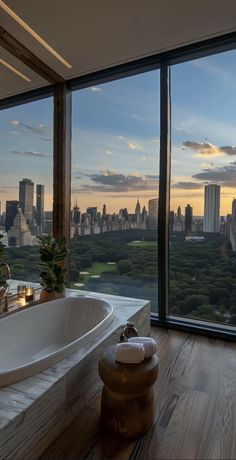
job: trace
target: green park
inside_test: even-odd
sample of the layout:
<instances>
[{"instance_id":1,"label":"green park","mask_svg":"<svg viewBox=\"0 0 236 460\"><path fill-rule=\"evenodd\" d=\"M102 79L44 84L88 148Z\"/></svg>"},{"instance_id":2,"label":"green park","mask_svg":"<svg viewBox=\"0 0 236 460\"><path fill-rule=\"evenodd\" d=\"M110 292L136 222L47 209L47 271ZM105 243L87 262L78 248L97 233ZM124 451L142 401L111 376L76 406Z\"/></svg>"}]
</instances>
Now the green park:
<instances>
[{"instance_id":1,"label":"green park","mask_svg":"<svg viewBox=\"0 0 236 460\"><path fill-rule=\"evenodd\" d=\"M169 257L170 266L169 287L169 314L202 320L232 324L236 324L236 258L229 243L222 234L203 234L205 238L200 241L186 241L184 233L176 233L171 235ZM150 299L153 313L158 311L157 240L157 233L153 230L128 230L109 232L93 236L77 237L73 238L70 243L70 287L80 289L137 298ZM6 248L6 257L12 269L12 277L21 280L39 282L39 256L37 246L26 247L14 248Z\"/></svg>"}]
</instances>

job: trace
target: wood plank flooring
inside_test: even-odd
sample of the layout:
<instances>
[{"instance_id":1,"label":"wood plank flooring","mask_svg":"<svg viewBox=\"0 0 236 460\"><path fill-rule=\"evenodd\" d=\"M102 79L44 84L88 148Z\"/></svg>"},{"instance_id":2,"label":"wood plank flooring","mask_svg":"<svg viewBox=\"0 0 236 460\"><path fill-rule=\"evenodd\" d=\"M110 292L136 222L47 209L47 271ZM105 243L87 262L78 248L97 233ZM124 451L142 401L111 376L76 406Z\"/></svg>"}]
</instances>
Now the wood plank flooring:
<instances>
[{"instance_id":1,"label":"wood plank flooring","mask_svg":"<svg viewBox=\"0 0 236 460\"><path fill-rule=\"evenodd\" d=\"M40 460L104 460L108 459L121 460L187 460L191 459L214 460L224 459L229 460L236 460L236 343L226 342L195 335L174 331L152 328L152 336L158 340L159 374L155 387L156 418L153 427L145 436L135 441L126 441L117 436L104 432L99 424L100 402L100 394L76 418L64 432L47 450Z\"/></svg>"}]
</instances>

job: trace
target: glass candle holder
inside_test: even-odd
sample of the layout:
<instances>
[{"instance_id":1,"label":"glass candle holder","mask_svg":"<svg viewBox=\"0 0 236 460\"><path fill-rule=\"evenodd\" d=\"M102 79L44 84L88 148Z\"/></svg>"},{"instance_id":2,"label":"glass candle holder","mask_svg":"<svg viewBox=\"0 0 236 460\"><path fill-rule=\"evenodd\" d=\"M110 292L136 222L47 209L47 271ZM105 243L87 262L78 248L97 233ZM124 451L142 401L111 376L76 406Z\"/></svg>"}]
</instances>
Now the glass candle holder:
<instances>
[{"instance_id":1,"label":"glass candle holder","mask_svg":"<svg viewBox=\"0 0 236 460\"><path fill-rule=\"evenodd\" d=\"M25 293L25 300L28 302L34 300L34 288L30 286L26 286Z\"/></svg>"},{"instance_id":2,"label":"glass candle holder","mask_svg":"<svg viewBox=\"0 0 236 460\"><path fill-rule=\"evenodd\" d=\"M25 298L26 285L21 285L21 284L17 286L17 292L18 298Z\"/></svg>"}]
</instances>

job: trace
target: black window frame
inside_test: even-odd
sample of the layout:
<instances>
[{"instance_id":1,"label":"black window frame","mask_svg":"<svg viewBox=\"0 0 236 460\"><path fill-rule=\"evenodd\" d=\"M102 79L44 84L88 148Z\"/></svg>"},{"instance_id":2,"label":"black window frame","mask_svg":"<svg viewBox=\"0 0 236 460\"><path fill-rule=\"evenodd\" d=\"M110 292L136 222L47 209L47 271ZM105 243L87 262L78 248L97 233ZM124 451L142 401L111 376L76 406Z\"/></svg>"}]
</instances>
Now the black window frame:
<instances>
[{"instance_id":1,"label":"black window frame","mask_svg":"<svg viewBox=\"0 0 236 460\"><path fill-rule=\"evenodd\" d=\"M159 172L160 178L159 182L158 235L158 281L158 313L150 315L152 324L161 327L185 331L191 333L197 333L220 339L236 340L236 327L232 326L217 325L213 323L204 323L200 321L168 316L169 272L169 228L168 223L170 191L171 136L171 109L170 86L170 70L172 65L185 62L236 49L236 31L223 35L167 51L89 74L71 79L65 82L47 86L31 91L8 97L0 101L0 111L12 107L52 96L54 97L54 108L56 100L56 94L60 85L69 93L84 88L153 70L160 69L160 145ZM68 197L65 205L56 214L56 221L63 221L70 211ZM54 155L54 166L55 170L61 160L60 155ZM55 222L54 229L59 228L58 222ZM54 183L58 179L54 176ZM61 117L65 116L62 111ZM69 177L67 172L67 182Z\"/></svg>"}]
</instances>

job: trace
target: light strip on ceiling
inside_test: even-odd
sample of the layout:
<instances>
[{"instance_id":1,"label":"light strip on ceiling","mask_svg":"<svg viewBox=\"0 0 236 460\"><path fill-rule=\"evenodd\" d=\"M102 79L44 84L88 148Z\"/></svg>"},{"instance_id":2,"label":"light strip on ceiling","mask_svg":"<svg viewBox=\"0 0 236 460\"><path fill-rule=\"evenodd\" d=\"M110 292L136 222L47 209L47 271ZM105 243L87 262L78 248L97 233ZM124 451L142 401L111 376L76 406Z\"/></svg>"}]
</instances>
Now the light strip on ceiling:
<instances>
[{"instance_id":1,"label":"light strip on ceiling","mask_svg":"<svg viewBox=\"0 0 236 460\"><path fill-rule=\"evenodd\" d=\"M0 7L8 14L35 39L56 58L69 69L73 68L72 67L71 64L70 64L58 53L41 37L24 21L9 7L1 0L0 1Z\"/></svg>"},{"instance_id":2,"label":"light strip on ceiling","mask_svg":"<svg viewBox=\"0 0 236 460\"><path fill-rule=\"evenodd\" d=\"M0 64L1 64L7 68L20 77L24 80L28 82L31 82L31 79L30 79L22 73L8 63L2 59L0 57Z\"/></svg>"}]
</instances>

